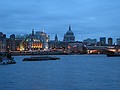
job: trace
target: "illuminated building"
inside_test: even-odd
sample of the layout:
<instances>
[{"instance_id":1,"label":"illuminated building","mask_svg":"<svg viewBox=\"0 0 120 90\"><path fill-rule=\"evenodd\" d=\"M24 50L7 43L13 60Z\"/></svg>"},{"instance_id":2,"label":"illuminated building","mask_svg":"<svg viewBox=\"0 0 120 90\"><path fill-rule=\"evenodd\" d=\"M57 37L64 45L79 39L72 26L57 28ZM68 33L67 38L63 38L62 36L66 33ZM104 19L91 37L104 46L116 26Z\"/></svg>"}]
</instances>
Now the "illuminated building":
<instances>
[{"instance_id":1,"label":"illuminated building","mask_svg":"<svg viewBox=\"0 0 120 90\"><path fill-rule=\"evenodd\" d=\"M73 43L69 43L68 46L68 50L72 53L82 53L83 51L83 43L81 42L75 42Z\"/></svg>"},{"instance_id":2,"label":"illuminated building","mask_svg":"<svg viewBox=\"0 0 120 90\"><path fill-rule=\"evenodd\" d=\"M42 49L42 47L43 45L41 41L35 38L27 38L21 42L20 47L20 51L31 51L38 50Z\"/></svg>"},{"instance_id":3,"label":"illuminated building","mask_svg":"<svg viewBox=\"0 0 120 90\"><path fill-rule=\"evenodd\" d=\"M20 45L20 50L23 51L28 51L41 50L42 49L43 50L47 50L48 48L49 37L46 33L42 32L38 32L34 33L34 30L32 30L32 34L31 34L26 37L27 38L23 40Z\"/></svg>"},{"instance_id":4,"label":"illuminated building","mask_svg":"<svg viewBox=\"0 0 120 90\"><path fill-rule=\"evenodd\" d=\"M49 39L49 35L48 35L45 33L41 31L37 31L35 34L36 37L41 41L42 41L43 45L43 49L46 50L47 50L49 46L48 45Z\"/></svg>"}]
</instances>

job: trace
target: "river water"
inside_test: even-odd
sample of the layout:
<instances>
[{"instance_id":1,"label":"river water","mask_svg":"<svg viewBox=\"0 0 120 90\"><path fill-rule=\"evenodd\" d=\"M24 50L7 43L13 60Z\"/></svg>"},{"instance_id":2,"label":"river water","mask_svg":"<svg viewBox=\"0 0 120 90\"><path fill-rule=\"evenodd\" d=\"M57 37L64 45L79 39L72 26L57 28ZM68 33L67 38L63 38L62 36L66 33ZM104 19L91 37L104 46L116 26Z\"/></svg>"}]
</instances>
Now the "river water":
<instances>
[{"instance_id":1,"label":"river water","mask_svg":"<svg viewBox=\"0 0 120 90\"><path fill-rule=\"evenodd\" d=\"M120 57L106 57L106 55L59 55L61 56L56 56L61 58L60 60L50 61L40 61L26 62L22 62L22 59L30 56L15 56L14 58L17 63L12 65L0 65L0 90L120 90Z\"/></svg>"}]
</instances>

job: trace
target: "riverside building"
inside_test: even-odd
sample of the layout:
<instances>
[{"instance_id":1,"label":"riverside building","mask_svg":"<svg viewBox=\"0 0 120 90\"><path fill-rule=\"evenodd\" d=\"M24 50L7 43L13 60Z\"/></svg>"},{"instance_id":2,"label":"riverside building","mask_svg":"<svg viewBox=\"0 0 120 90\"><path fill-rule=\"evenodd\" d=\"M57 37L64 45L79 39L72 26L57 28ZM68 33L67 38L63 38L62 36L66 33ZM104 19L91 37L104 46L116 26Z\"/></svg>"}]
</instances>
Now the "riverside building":
<instances>
[{"instance_id":1,"label":"riverside building","mask_svg":"<svg viewBox=\"0 0 120 90\"><path fill-rule=\"evenodd\" d=\"M48 49L49 35L46 34L46 33L39 31L35 33L34 32L34 28L32 31L32 34L31 34L26 37L27 38L23 40L20 45L20 50L23 51L30 51L43 50L47 50Z\"/></svg>"},{"instance_id":2,"label":"riverside building","mask_svg":"<svg viewBox=\"0 0 120 90\"><path fill-rule=\"evenodd\" d=\"M6 34L3 34L1 31L0 33L0 52L6 52Z\"/></svg>"}]
</instances>

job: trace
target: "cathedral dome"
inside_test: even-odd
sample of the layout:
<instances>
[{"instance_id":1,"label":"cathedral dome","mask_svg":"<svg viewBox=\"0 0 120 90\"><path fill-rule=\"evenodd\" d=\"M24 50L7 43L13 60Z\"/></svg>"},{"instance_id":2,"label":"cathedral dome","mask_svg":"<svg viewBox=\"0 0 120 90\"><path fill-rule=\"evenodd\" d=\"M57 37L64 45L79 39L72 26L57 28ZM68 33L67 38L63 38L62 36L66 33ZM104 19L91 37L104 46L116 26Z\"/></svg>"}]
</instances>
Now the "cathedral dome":
<instances>
[{"instance_id":1,"label":"cathedral dome","mask_svg":"<svg viewBox=\"0 0 120 90\"><path fill-rule=\"evenodd\" d=\"M75 38L74 34L71 29L71 26L69 26L69 29L64 36L64 37L63 41L72 42L76 41L75 40Z\"/></svg>"},{"instance_id":2,"label":"cathedral dome","mask_svg":"<svg viewBox=\"0 0 120 90\"><path fill-rule=\"evenodd\" d=\"M69 29L66 33L66 35L74 35L74 33L70 30Z\"/></svg>"},{"instance_id":3,"label":"cathedral dome","mask_svg":"<svg viewBox=\"0 0 120 90\"><path fill-rule=\"evenodd\" d=\"M71 29L71 26L69 26L69 29L66 33L66 35L73 35L74 37L74 34Z\"/></svg>"}]
</instances>

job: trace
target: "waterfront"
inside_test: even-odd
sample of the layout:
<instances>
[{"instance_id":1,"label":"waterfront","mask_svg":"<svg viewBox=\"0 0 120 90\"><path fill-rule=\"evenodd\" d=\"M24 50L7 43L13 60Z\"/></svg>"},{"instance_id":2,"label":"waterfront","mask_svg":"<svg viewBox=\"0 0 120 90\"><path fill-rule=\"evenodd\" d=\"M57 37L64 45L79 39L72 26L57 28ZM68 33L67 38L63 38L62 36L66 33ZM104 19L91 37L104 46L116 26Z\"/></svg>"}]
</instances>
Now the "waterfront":
<instances>
[{"instance_id":1,"label":"waterfront","mask_svg":"<svg viewBox=\"0 0 120 90\"><path fill-rule=\"evenodd\" d=\"M30 56L16 56L14 57L17 63L13 65L0 65L0 90L119 90L120 88L120 57L108 57L105 55L59 55L56 57L60 57L61 59L62 60L52 61L47 61L27 62L22 62L22 59Z\"/></svg>"}]
</instances>

